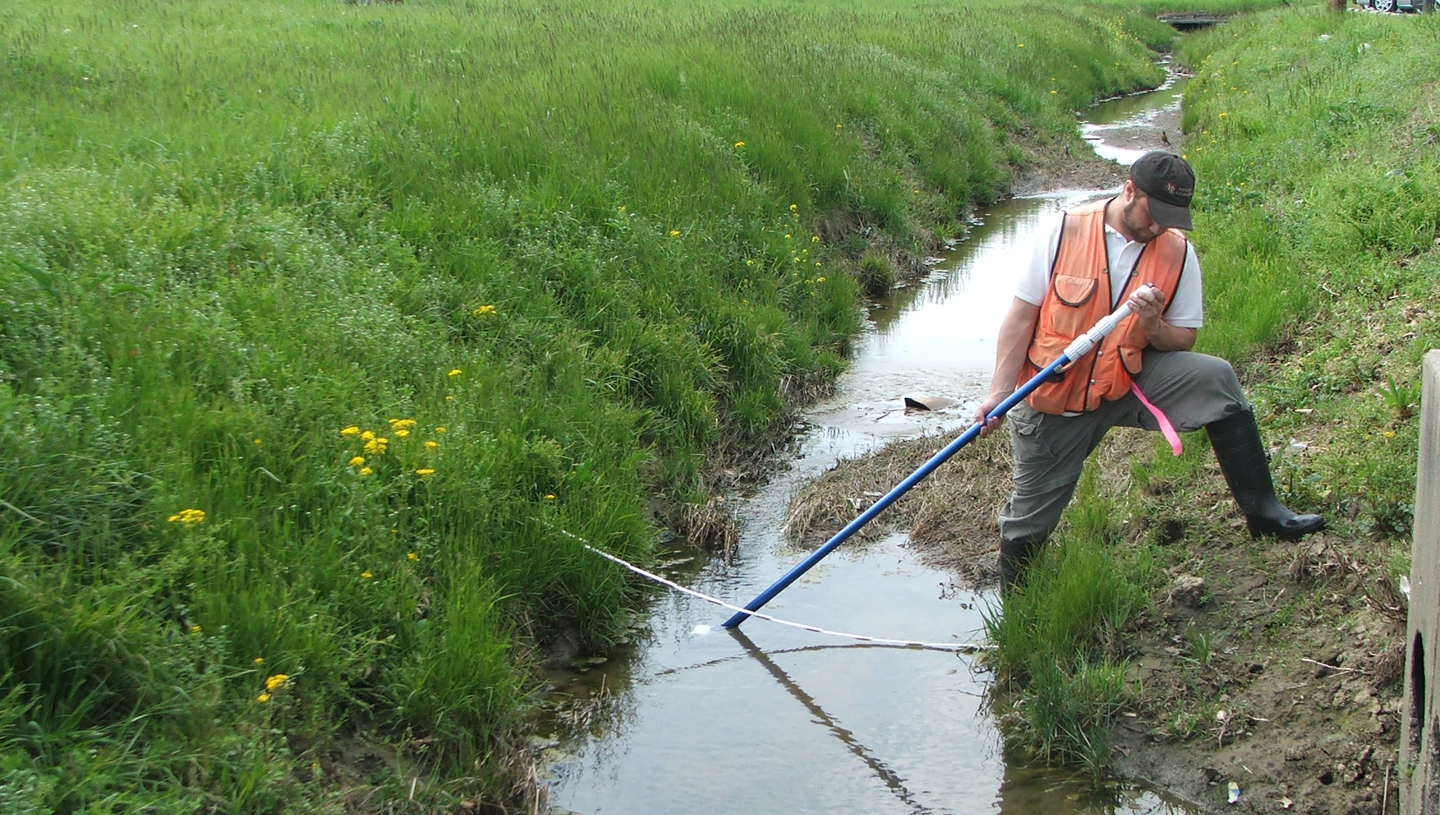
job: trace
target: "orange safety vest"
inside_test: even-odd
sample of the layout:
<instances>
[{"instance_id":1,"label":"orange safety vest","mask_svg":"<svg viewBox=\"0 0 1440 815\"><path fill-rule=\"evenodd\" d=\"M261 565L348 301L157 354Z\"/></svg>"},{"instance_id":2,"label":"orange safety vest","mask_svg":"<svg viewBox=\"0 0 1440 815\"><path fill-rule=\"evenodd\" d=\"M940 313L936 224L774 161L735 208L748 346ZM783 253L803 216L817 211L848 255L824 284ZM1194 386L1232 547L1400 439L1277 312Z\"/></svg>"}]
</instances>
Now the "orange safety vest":
<instances>
[{"instance_id":1,"label":"orange safety vest","mask_svg":"<svg viewBox=\"0 0 1440 815\"><path fill-rule=\"evenodd\" d=\"M1111 303L1123 303L1138 287L1150 283L1164 293L1167 308L1175 296L1189 245L1183 234L1170 228L1144 247L1119 299L1112 296L1105 236L1105 210L1111 199L1066 212L1050 281L1027 353L1030 370L1022 368L1017 388L1061 355L1071 342L1112 312ZM1137 316L1131 315L1089 353L1067 365L1029 395L1026 401L1037 411L1049 414L1075 413L1095 410L1103 400L1116 400L1129 393L1132 375L1142 371L1142 351L1149 343Z\"/></svg>"}]
</instances>

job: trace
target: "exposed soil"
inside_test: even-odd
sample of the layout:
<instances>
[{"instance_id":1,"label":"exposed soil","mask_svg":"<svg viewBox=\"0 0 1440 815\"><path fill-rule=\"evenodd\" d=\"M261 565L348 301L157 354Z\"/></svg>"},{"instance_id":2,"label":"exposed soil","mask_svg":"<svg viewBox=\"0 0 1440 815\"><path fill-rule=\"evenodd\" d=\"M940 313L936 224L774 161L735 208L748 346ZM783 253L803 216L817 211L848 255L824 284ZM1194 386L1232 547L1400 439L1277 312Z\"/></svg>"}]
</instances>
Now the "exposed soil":
<instances>
[{"instance_id":1,"label":"exposed soil","mask_svg":"<svg viewBox=\"0 0 1440 815\"><path fill-rule=\"evenodd\" d=\"M1155 546L1160 574L1151 609L1124 633L1137 697L1114 738L1115 771L1185 801L1194 811L1337 813L1388 813L1400 811L1395 772L1403 691L1405 602L1384 571L1375 543L1320 533L1298 543L1250 539L1216 466L1193 480L1151 481L1131 515L1128 546ZM955 573L959 582L972 588L993 585L996 578L996 513L1008 494L1011 460L1007 436L976 441L859 534L871 537L906 528L922 558ZM810 543L827 538L951 439L946 437L896 443L862 459L842 462L795 499L788 532ZM1116 429L1096 455L1105 488L1119 495L1130 492L1132 461L1152 455L1156 440L1140 431ZM1109 186L1124 173L1061 154L1022 179L1023 184L1054 187ZM1265 370L1251 369L1247 379L1264 380ZM1260 367L1284 365L1287 360L1274 358Z\"/></svg>"}]
</instances>

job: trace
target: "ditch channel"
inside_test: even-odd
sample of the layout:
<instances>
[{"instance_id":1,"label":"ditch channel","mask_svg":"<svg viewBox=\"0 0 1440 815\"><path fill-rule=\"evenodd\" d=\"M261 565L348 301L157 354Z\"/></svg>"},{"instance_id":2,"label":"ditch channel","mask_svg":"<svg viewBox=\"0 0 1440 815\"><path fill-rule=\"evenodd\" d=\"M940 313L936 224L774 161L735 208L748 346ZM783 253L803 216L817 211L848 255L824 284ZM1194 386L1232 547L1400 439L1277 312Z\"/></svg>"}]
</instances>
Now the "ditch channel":
<instances>
[{"instance_id":1,"label":"ditch channel","mask_svg":"<svg viewBox=\"0 0 1440 815\"><path fill-rule=\"evenodd\" d=\"M990 678L976 655L950 651L878 646L753 619L731 631L721 626L732 612L676 591L657 591L631 644L546 675L550 685L535 739L552 812L591 815L728 815L732 813L1000 813L1004 815L1187 815L1188 809L1156 792L1116 782L1096 787L1087 776L1029 764L1007 753L987 696ZM893 441L937 434L964 426L988 386L999 322L1011 299L1012 276L1057 211L1114 191L1081 188L1012 199L990 208L921 281L872 304L867 327L832 396L806 411L804 431L791 457L755 494L733 497L741 540L730 557L705 557L692 547L676 547L657 570L683 586L737 605L745 604L809 554L782 536L790 500L803 486L842 459L865 455ZM951 574L924 566L899 534L868 544L846 544L769 603L763 611L779 618L862 635L947 644L982 643L984 610L998 605L994 590L958 586ZM1101 156L1124 164L1178 136L1181 77L1156 90L1103 103L1090 111L1081 132ZM904 396L945 396L956 404L934 411L906 410ZM999 436L976 444L1005 443Z\"/></svg>"}]
</instances>

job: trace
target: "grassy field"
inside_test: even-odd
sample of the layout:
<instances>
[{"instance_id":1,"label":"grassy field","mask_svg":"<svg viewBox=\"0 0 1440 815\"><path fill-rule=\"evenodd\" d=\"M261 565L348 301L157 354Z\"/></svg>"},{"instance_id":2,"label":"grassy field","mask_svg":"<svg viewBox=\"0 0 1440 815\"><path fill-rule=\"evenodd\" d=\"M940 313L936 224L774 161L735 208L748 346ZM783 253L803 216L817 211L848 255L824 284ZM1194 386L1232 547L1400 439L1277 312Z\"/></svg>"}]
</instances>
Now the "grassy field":
<instances>
[{"instance_id":1,"label":"grassy field","mask_svg":"<svg viewBox=\"0 0 1440 815\"><path fill-rule=\"evenodd\" d=\"M706 457L772 433L790 403L837 373L857 321L859 257L899 262L958 229L972 206L995 200L1034 151L1076 141L1070 112L1097 98L1159 81L1150 53L1173 35L1130 4L1055 7L1000 15L1001 2L736 3L421 2L363 7L323 0L170 3L150 0L75 5L14 0L0 25L0 631L0 807L7 812L257 813L353 809L442 809L509 796L514 736L530 692L536 645L559 625L576 625L590 647L619 636L635 589L560 533L562 529L643 561L655 533L649 503L703 500ZM1212 1L1183 8L1275 5Z\"/></svg>"},{"instance_id":2,"label":"grassy field","mask_svg":"<svg viewBox=\"0 0 1440 815\"><path fill-rule=\"evenodd\" d=\"M1440 17L1332 13L1306 6L1252 17L1186 40L1179 55L1196 71L1185 94L1185 152L1198 174L1195 239L1205 265L1207 318L1198 349L1232 359L1247 380L1265 440L1280 452L1272 464L1281 498L1298 511L1324 513L1347 564L1393 587L1408 569L1418 441L1419 370L1423 353L1440 343L1437 233L1440 229L1440 169L1433 79L1426 63L1440 37ZM1159 449L1132 462L1122 489L1100 489L1093 477L1081 491L1064 532L1028 586L990 625L1001 647L996 664L1025 700L1022 728L1038 750L1104 770L1113 726L1138 689L1125 681L1129 637L1122 633L1164 595L1165 581L1202 560L1196 552L1237 547L1231 564L1270 562L1296 546L1241 543L1242 532L1205 519L1206 507L1185 508L1176 496L1204 494L1211 454L1202 434L1193 434L1181 459ZM1296 585L1275 574L1289 596L1262 631L1246 633L1241 647L1264 650L1294 641L1288 621L1324 619L1333 627L1365 604L1371 588L1337 590L1335 582ZM1178 519L1189 529L1182 541L1165 540L1167 523Z\"/></svg>"}]
</instances>

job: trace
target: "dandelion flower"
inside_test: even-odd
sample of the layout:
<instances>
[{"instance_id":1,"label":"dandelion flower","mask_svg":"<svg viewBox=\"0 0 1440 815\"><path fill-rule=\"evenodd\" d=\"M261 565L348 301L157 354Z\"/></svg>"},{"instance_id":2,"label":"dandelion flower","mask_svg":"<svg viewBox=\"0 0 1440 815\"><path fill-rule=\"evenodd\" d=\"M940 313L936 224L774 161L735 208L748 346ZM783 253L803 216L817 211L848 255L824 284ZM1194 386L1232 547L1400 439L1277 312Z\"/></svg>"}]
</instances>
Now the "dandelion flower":
<instances>
[{"instance_id":1,"label":"dandelion flower","mask_svg":"<svg viewBox=\"0 0 1440 815\"><path fill-rule=\"evenodd\" d=\"M433 450L439 448L440 445L436 442L432 440L427 440L425 443L425 448Z\"/></svg>"},{"instance_id":2,"label":"dandelion flower","mask_svg":"<svg viewBox=\"0 0 1440 815\"><path fill-rule=\"evenodd\" d=\"M194 634L198 634L202 632L202 627L198 624L192 624L189 629L190 633Z\"/></svg>"},{"instance_id":3,"label":"dandelion flower","mask_svg":"<svg viewBox=\"0 0 1440 815\"><path fill-rule=\"evenodd\" d=\"M434 431L441 434L449 432L445 426L437 426Z\"/></svg>"},{"instance_id":4,"label":"dandelion flower","mask_svg":"<svg viewBox=\"0 0 1440 815\"><path fill-rule=\"evenodd\" d=\"M448 377L457 377L461 375L462 371L458 369L453 369L448 372Z\"/></svg>"},{"instance_id":5,"label":"dandelion flower","mask_svg":"<svg viewBox=\"0 0 1440 815\"><path fill-rule=\"evenodd\" d=\"M363 477L373 475L373 469L369 467L364 467L359 470L358 474Z\"/></svg>"},{"instance_id":6,"label":"dandelion flower","mask_svg":"<svg viewBox=\"0 0 1440 815\"><path fill-rule=\"evenodd\" d=\"M364 457L360 456L355 456L350 460L349 464L350 466L359 467L364 465L366 461Z\"/></svg>"},{"instance_id":7,"label":"dandelion flower","mask_svg":"<svg viewBox=\"0 0 1440 815\"><path fill-rule=\"evenodd\" d=\"M415 471L418 476L424 477L428 477L434 474L435 470L432 468L420 468Z\"/></svg>"},{"instance_id":8,"label":"dandelion flower","mask_svg":"<svg viewBox=\"0 0 1440 815\"><path fill-rule=\"evenodd\" d=\"M341 430L340 434L347 437L360 435L361 431L357 426L350 426Z\"/></svg>"},{"instance_id":9,"label":"dandelion flower","mask_svg":"<svg viewBox=\"0 0 1440 815\"><path fill-rule=\"evenodd\" d=\"M267 693L261 693L256 697L256 701L262 703L267 703L272 699L271 694Z\"/></svg>"},{"instance_id":10,"label":"dandelion flower","mask_svg":"<svg viewBox=\"0 0 1440 815\"><path fill-rule=\"evenodd\" d=\"M744 141L737 141L733 144L736 149L742 149L746 146Z\"/></svg>"},{"instance_id":11,"label":"dandelion flower","mask_svg":"<svg viewBox=\"0 0 1440 815\"><path fill-rule=\"evenodd\" d=\"M672 237L679 237L682 233L678 230L671 230L668 234Z\"/></svg>"},{"instance_id":12,"label":"dandelion flower","mask_svg":"<svg viewBox=\"0 0 1440 815\"><path fill-rule=\"evenodd\" d=\"M556 497L554 494L546 494L543 498L547 501L554 501Z\"/></svg>"},{"instance_id":13,"label":"dandelion flower","mask_svg":"<svg viewBox=\"0 0 1440 815\"><path fill-rule=\"evenodd\" d=\"M376 455L384 454L387 450L388 443L388 439L383 437L377 437L370 440L365 444L364 451L369 454Z\"/></svg>"},{"instance_id":14,"label":"dandelion flower","mask_svg":"<svg viewBox=\"0 0 1440 815\"><path fill-rule=\"evenodd\" d=\"M410 435L410 431L407 429L401 428L394 431L396 436L400 438L406 438Z\"/></svg>"},{"instance_id":15,"label":"dandelion flower","mask_svg":"<svg viewBox=\"0 0 1440 815\"><path fill-rule=\"evenodd\" d=\"M277 689L288 685L290 677L287 674L281 673L267 677L265 681L265 687L266 691L273 691Z\"/></svg>"},{"instance_id":16,"label":"dandelion flower","mask_svg":"<svg viewBox=\"0 0 1440 815\"><path fill-rule=\"evenodd\" d=\"M264 657L256 657L253 664L260 665L264 663Z\"/></svg>"},{"instance_id":17,"label":"dandelion flower","mask_svg":"<svg viewBox=\"0 0 1440 815\"><path fill-rule=\"evenodd\" d=\"M816 282L818 283L822 283L826 282L826 277L822 276L816 278Z\"/></svg>"},{"instance_id":18,"label":"dandelion flower","mask_svg":"<svg viewBox=\"0 0 1440 815\"><path fill-rule=\"evenodd\" d=\"M185 509L174 515L168 517L166 522L173 523L178 523L187 528L196 526L204 522L206 515L202 509Z\"/></svg>"},{"instance_id":19,"label":"dandelion flower","mask_svg":"<svg viewBox=\"0 0 1440 815\"><path fill-rule=\"evenodd\" d=\"M816 236L812 236L811 241L813 243L817 243L821 240L820 239L818 235L814 235Z\"/></svg>"},{"instance_id":20,"label":"dandelion flower","mask_svg":"<svg viewBox=\"0 0 1440 815\"><path fill-rule=\"evenodd\" d=\"M797 205L792 203L793 204L789 205L790 212L796 212L798 211L798 207Z\"/></svg>"},{"instance_id":21,"label":"dandelion flower","mask_svg":"<svg viewBox=\"0 0 1440 815\"><path fill-rule=\"evenodd\" d=\"M373 578L373 573L368 570L361 572L362 579L369 580Z\"/></svg>"},{"instance_id":22,"label":"dandelion flower","mask_svg":"<svg viewBox=\"0 0 1440 815\"><path fill-rule=\"evenodd\" d=\"M258 446L262 444L262 439L258 438L253 439L253 443Z\"/></svg>"},{"instance_id":23,"label":"dandelion flower","mask_svg":"<svg viewBox=\"0 0 1440 815\"><path fill-rule=\"evenodd\" d=\"M374 439L376 437L374 431L365 431L360 435L360 439L367 442Z\"/></svg>"},{"instance_id":24,"label":"dandelion flower","mask_svg":"<svg viewBox=\"0 0 1440 815\"><path fill-rule=\"evenodd\" d=\"M491 304L486 304L478 307L472 311L472 315L478 317L483 317L493 315L497 313L497 310L495 306Z\"/></svg>"},{"instance_id":25,"label":"dandelion flower","mask_svg":"<svg viewBox=\"0 0 1440 815\"><path fill-rule=\"evenodd\" d=\"M419 558L418 553L412 551L407 553L407 559L412 562L418 562Z\"/></svg>"},{"instance_id":26,"label":"dandelion flower","mask_svg":"<svg viewBox=\"0 0 1440 815\"><path fill-rule=\"evenodd\" d=\"M1397 434L1393 431L1385 431L1381 434L1386 438L1392 438Z\"/></svg>"}]
</instances>

